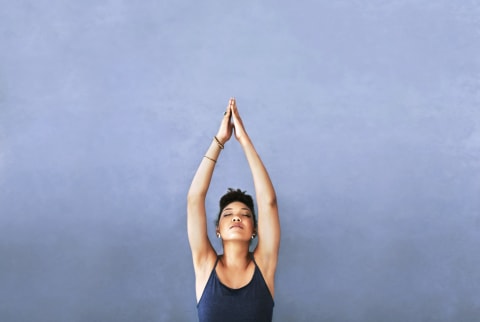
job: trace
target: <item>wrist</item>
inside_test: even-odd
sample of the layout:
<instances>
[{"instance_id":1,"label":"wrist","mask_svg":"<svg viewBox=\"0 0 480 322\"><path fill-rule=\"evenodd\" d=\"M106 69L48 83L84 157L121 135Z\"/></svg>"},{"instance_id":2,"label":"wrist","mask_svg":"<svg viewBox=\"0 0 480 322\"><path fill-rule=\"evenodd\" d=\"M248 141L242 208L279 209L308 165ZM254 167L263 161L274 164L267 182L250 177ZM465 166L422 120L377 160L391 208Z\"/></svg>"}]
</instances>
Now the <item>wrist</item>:
<instances>
[{"instance_id":1,"label":"wrist","mask_svg":"<svg viewBox=\"0 0 480 322\"><path fill-rule=\"evenodd\" d=\"M219 148L223 150L224 148L224 143L225 145L226 141L227 140L223 141L216 136L214 136L213 139L214 143L216 143L216 144Z\"/></svg>"},{"instance_id":2,"label":"wrist","mask_svg":"<svg viewBox=\"0 0 480 322\"><path fill-rule=\"evenodd\" d=\"M241 137L237 138L237 139L241 146L247 145L252 143L251 142L251 141L248 135L246 134Z\"/></svg>"}]
</instances>

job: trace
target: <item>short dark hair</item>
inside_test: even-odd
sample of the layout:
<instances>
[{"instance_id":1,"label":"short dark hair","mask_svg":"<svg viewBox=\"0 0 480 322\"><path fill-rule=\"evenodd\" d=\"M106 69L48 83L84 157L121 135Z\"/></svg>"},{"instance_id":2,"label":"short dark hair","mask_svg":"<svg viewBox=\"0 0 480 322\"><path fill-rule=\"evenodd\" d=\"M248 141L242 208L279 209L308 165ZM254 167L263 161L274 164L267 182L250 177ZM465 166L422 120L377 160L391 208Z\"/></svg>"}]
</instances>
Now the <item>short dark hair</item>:
<instances>
[{"instance_id":1,"label":"short dark hair","mask_svg":"<svg viewBox=\"0 0 480 322\"><path fill-rule=\"evenodd\" d=\"M220 198L219 205L220 210L218 214L216 222L216 226L218 226L221 214L224 208L229 204L236 201L244 203L248 207L252 214L252 218L254 223L254 227L257 228L257 222L255 213L254 208L254 202L252 196L243 191L239 189L228 188L227 192Z\"/></svg>"}]
</instances>

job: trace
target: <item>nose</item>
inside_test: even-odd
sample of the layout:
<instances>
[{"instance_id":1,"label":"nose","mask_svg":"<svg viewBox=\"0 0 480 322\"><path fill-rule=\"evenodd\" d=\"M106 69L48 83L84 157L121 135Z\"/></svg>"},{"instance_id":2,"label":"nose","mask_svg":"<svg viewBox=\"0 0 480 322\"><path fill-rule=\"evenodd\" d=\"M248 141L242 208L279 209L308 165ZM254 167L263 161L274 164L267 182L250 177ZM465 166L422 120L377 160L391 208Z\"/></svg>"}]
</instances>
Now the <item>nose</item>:
<instances>
[{"instance_id":1,"label":"nose","mask_svg":"<svg viewBox=\"0 0 480 322\"><path fill-rule=\"evenodd\" d=\"M241 218L238 216L233 216L232 219L233 222L241 222Z\"/></svg>"}]
</instances>

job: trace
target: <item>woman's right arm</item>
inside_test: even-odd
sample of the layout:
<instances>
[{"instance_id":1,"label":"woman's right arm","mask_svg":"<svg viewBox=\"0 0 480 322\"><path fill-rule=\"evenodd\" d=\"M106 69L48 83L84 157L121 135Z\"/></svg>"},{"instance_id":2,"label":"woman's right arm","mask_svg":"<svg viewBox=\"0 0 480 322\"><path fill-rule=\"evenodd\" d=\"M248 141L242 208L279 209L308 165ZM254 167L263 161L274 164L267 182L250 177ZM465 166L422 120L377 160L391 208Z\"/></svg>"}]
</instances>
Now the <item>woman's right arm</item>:
<instances>
[{"instance_id":1,"label":"woman's right arm","mask_svg":"<svg viewBox=\"0 0 480 322\"><path fill-rule=\"evenodd\" d=\"M208 238L205 200L217 159L224 144L230 139L232 132L230 104L221 122L220 128L216 136L212 141L195 174L188 192L187 201L187 221L188 237L193 259L194 268L197 276L202 273L207 263L216 259L216 254Z\"/></svg>"}]
</instances>

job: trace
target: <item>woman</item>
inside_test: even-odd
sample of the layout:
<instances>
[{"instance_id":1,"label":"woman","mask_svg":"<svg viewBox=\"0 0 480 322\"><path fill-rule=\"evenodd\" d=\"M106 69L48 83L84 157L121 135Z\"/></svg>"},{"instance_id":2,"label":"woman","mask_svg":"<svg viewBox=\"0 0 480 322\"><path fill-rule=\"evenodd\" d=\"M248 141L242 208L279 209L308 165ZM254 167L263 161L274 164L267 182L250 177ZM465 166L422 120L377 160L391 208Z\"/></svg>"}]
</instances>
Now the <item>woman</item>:
<instances>
[{"instance_id":1,"label":"woman","mask_svg":"<svg viewBox=\"0 0 480 322\"><path fill-rule=\"evenodd\" d=\"M198 315L200 322L252 321L259 322L272 320L274 289L274 281L280 241L280 228L276 196L271 180L246 131L238 112L235 99L231 98L217 134L212 141L195 174L188 193L187 217L188 227L188 236L193 258ZM218 256L208 238L205 200L215 166L221 151L234 133L244 152L252 174L256 195L258 214L258 224L256 219L252 197L239 190L230 190L220 199L220 209L216 227L217 237L221 239L223 247L223 254ZM258 243L253 253L249 252L250 243L254 238L258 238Z\"/></svg>"}]
</instances>

